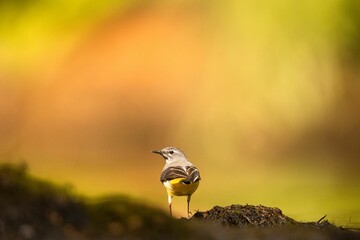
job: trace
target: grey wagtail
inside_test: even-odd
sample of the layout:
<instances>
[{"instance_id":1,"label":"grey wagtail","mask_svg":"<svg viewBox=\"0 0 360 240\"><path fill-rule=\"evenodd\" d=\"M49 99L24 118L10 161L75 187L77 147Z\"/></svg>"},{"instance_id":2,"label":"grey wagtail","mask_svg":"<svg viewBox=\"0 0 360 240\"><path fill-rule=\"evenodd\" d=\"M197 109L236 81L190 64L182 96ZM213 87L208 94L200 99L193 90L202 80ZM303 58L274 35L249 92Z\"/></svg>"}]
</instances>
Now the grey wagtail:
<instances>
[{"instance_id":1,"label":"grey wagtail","mask_svg":"<svg viewBox=\"0 0 360 240\"><path fill-rule=\"evenodd\" d=\"M166 162L161 174L160 180L165 187L167 191L169 208L170 212L170 216L172 216L172 198L175 196L187 196L187 207L188 219L190 216L189 208L191 197L191 195L195 192L199 185L200 178L200 174L198 170L192 163L188 161L184 153L180 149L173 147L167 147L161 150L155 150L151 152L159 154L166 160Z\"/></svg>"}]
</instances>

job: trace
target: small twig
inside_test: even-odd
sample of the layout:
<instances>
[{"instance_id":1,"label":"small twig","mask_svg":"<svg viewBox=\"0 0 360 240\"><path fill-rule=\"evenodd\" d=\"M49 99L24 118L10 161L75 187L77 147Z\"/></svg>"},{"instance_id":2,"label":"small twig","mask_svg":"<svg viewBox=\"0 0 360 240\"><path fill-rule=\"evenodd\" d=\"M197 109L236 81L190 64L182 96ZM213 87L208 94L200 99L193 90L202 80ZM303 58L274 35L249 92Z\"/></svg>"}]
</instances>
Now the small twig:
<instances>
[{"instance_id":1,"label":"small twig","mask_svg":"<svg viewBox=\"0 0 360 240\"><path fill-rule=\"evenodd\" d=\"M250 224L255 225L257 225L255 223L250 220L250 218L243 214L241 214Z\"/></svg>"},{"instance_id":2,"label":"small twig","mask_svg":"<svg viewBox=\"0 0 360 240\"><path fill-rule=\"evenodd\" d=\"M349 220L347 224L347 229L348 227L351 222L351 214L349 217Z\"/></svg>"},{"instance_id":3,"label":"small twig","mask_svg":"<svg viewBox=\"0 0 360 240\"><path fill-rule=\"evenodd\" d=\"M318 224L328 216L326 215L325 215L317 221Z\"/></svg>"}]
</instances>

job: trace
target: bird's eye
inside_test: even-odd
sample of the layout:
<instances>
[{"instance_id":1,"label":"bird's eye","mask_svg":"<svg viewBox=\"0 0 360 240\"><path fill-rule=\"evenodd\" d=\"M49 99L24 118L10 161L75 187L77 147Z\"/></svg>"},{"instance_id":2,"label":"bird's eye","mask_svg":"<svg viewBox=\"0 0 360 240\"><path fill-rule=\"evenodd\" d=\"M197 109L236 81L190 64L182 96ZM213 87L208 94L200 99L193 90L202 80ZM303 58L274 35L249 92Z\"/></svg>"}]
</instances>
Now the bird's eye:
<instances>
[{"instance_id":1,"label":"bird's eye","mask_svg":"<svg viewBox=\"0 0 360 240\"><path fill-rule=\"evenodd\" d=\"M171 150L169 152L171 155L175 152Z\"/></svg>"}]
</instances>

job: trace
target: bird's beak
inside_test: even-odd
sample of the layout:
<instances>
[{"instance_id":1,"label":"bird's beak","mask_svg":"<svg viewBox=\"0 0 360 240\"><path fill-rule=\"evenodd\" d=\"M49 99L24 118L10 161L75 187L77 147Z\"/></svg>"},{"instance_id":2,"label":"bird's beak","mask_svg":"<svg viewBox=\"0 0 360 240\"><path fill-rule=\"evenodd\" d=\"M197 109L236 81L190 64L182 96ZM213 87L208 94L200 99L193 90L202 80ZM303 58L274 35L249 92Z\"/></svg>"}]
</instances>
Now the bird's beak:
<instances>
[{"instance_id":1,"label":"bird's beak","mask_svg":"<svg viewBox=\"0 0 360 240\"><path fill-rule=\"evenodd\" d=\"M161 150L153 150L152 153L158 154L162 155L162 154Z\"/></svg>"}]
</instances>

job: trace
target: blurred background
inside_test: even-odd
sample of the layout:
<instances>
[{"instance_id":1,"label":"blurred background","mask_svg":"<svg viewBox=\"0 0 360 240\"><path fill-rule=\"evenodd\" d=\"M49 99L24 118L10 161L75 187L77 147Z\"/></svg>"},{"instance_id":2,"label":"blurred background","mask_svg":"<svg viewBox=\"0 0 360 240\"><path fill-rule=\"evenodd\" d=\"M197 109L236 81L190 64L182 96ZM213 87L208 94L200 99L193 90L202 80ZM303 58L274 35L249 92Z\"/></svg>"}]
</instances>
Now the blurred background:
<instances>
[{"instance_id":1,"label":"blurred background","mask_svg":"<svg viewBox=\"0 0 360 240\"><path fill-rule=\"evenodd\" d=\"M316 221L326 214L328 219L336 225L360 227L360 2L356 0L290 1L205 1L75 0L54 1L6 0L0 2L0 161L13 163L26 162L32 174L61 184L68 183L74 186L76 192L89 196L123 193L168 211L166 193L159 180L164 160L150 151L168 146L178 146L201 171L202 181L192 200L191 209L205 211L216 205L243 204L259 204L281 208L286 215L302 221ZM173 208L178 216L186 216L186 198L175 198Z\"/></svg>"}]
</instances>

